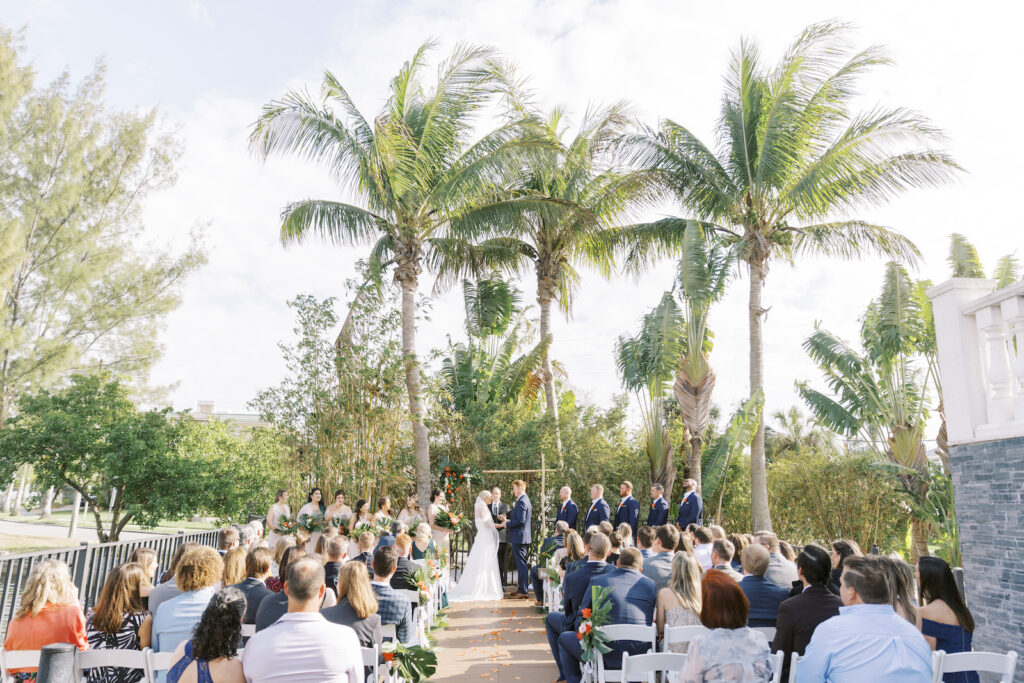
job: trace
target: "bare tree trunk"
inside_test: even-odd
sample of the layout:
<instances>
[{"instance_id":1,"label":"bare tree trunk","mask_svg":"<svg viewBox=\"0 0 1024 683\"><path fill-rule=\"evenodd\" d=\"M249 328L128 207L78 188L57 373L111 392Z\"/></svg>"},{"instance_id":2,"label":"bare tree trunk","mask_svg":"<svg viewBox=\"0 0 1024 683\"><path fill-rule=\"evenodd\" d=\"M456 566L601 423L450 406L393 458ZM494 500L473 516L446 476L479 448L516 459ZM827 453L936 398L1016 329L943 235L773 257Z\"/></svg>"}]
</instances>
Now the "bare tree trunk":
<instances>
[{"instance_id":1,"label":"bare tree trunk","mask_svg":"<svg viewBox=\"0 0 1024 683\"><path fill-rule=\"evenodd\" d=\"M402 289L402 341L403 357L409 401L410 420L412 424L414 449L416 462L417 495L422 509L428 510L432 479L429 450L428 432L424 424L424 411L421 393L421 379L415 344L415 300L420 269L418 245L403 246L398 259L399 265L395 276Z\"/></svg>"},{"instance_id":2,"label":"bare tree trunk","mask_svg":"<svg viewBox=\"0 0 1024 683\"><path fill-rule=\"evenodd\" d=\"M52 514L52 504L55 494L54 487L50 486L46 491L42 497L40 519L48 519Z\"/></svg>"},{"instance_id":3,"label":"bare tree trunk","mask_svg":"<svg viewBox=\"0 0 1024 683\"><path fill-rule=\"evenodd\" d=\"M910 559L909 561L912 566L916 565L920 557L927 556L931 554L928 548L929 524L921 519L913 518L911 521L911 536Z\"/></svg>"},{"instance_id":4,"label":"bare tree trunk","mask_svg":"<svg viewBox=\"0 0 1024 683\"><path fill-rule=\"evenodd\" d=\"M4 496L4 498L2 510L3 514L10 514L14 495L14 483L12 480L7 486Z\"/></svg>"},{"instance_id":5,"label":"bare tree trunk","mask_svg":"<svg viewBox=\"0 0 1024 683\"><path fill-rule=\"evenodd\" d=\"M696 483L696 492L702 496L702 437L695 432L691 432L691 437L689 441L689 452L688 461L689 477L693 479Z\"/></svg>"},{"instance_id":6,"label":"bare tree trunk","mask_svg":"<svg viewBox=\"0 0 1024 683\"><path fill-rule=\"evenodd\" d=\"M13 514L18 515L22 514L22 509L28 485L28 467L23 467L21 472L19 484L13 508Z\"/></svg>"},{"instance_id":7,"label":"bare tree trunk","mask_svg":"<svg viewBox=\"0 0 1024 683\"><path fill-rule=\"evenodd\" d=\"M77 529L79 512L82 501L81 492L75 491L73 502L73 508L68 533L68 538L74 538Z\"/></svg>"},{"instance_id":8,"label":"bare tree trunk","mask_svg":"<svg viewBox=\"0 0 1024 683\"><path fill-rule=\"evenodd\" d=\"M764 262L755 258L749 261L750 273L750 283L748 313L749 323L749 353L750 391L752 396L763 389L763 348L762 327L765 310L762 306L762 293L765 276ZM763 409L759 415L757 428L751 446L751 503L753 528L755 532L772 530L766 478L764 415Z\"/></svg>"},{"instance_id":9,"label":"bare tree trunk","mask_svg":"<svg viewBox=\"0 0 1024 683\"><path fill-rule=\"evenodd\" d=\"M544 354L542 362L542 376L546 402L547 413L553 424L555 452L558 458L559 470L563 465L562 446L561 442L557 398L556 396L550 359L550 345ZM543 284L539 286L538 299L540 306L540 335L542 341L551 337L551 306L553 299L553 294L551 288Z\"/></svg>"}]
</instances>

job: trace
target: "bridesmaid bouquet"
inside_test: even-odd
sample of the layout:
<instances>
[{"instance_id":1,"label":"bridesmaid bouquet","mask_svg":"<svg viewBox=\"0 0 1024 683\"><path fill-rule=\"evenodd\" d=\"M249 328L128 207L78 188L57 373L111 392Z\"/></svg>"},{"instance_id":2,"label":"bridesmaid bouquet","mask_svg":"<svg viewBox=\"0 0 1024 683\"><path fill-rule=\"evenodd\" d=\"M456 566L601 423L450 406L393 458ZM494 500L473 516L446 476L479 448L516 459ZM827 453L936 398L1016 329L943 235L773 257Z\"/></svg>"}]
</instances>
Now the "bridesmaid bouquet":
<instances>
[{"instance_id":1,"label":"bridesmaid bouquet","mask_svg":"<svg viewBox=\"0 0 1024 683\"><path fill-rule=\"evenodd\" d=\"M304 513L299 515L297 522L299 527L311 533L322 531L324 527L324 521L322 515L318 514L311 515Z\"/></svg>"},{"instance_id":2,"label":"bridesmaid bouquet","mask_svg":"<svg viewBox=\"0 0 1024 683\"><path fill-rule=\"evenodd\" d=\"M279 516L278 522L279 532L282 535L291 535L296 533L298 526L295 520L288 515L283 514Z\"/></svg>"},{"instance_id":3,"label":"bridesmaid bouquet","mask_svg":"<svg viewBox=\"0 0 1024 683\"><path fill-rule=\"evenodd\" d=\"M435 516L435 525L443 528L453 530L457 530L464 522L464 518L448 511L442 508L438 510Z\"/></svg>"},{"instance_id":4,"label":"bridesmaid bouquet","mask_svg":"<svg viewBox=\"0 0 1024 683\"><path fill-rule=\"evenodd\" d=\"M348 536L351 528L351 515L345 515L335 514L329 521L330 526L332 526L338 529L340 535L344 536Z\"/></svg>"},{"instance_id":5,"label":"bridesmaid bouquet","mask_svg":"<svg viewBox=\"0 0 1024 683\"><path fill-rule=\"evenodd\" d=\"M391 528L394 521L392 518L386 516L382 516L377 519L376 524L379 530L374 534L378 536L387 535L391 533Z\"/></svg>"},{"instance_id":6,"label":"bridesmaid bouquet","mask_svg":"<svg viewBox=\"0 0 1024 683\"><path fill-rule=\"evenodd\" d=\"M357 538L364 532L369 532L378 538L380 530L378 526L374 523L368 521L357 524L352 530L352 536Z\"/></svg>"}]
</instances>

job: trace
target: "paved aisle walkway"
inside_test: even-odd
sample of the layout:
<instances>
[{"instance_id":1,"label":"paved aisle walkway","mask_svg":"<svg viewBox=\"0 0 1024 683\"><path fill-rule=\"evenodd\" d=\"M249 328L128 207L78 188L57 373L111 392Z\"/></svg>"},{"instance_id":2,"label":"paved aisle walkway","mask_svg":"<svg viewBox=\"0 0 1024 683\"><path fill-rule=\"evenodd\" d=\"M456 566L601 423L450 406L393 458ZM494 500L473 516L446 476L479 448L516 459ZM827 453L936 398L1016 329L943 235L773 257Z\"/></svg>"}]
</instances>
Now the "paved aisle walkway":
<instances>
[{"instance_id":1,"label":"paved aisle walkway","mask_svg":"<svg viewBox=\"0 0 1024 683\"><path fill-rule=\"evenodd\" d=\"M557 670L551 657L544 630L542 616L534 606L532 600L504 600L491 602L456 603L446 611L449 627L437 634L438 669L430 681L491 683L545 683L557 679Z\"/></svg>"}]
</instances>

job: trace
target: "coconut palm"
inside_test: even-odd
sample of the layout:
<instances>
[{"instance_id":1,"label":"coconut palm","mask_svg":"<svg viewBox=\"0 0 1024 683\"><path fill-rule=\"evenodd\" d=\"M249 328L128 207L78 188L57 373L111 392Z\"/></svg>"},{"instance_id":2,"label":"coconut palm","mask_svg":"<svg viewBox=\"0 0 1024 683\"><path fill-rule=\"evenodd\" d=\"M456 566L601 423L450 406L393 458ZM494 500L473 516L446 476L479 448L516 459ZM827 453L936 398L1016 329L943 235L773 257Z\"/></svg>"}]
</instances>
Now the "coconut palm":
<instances>
[{"instance_id":1,"label":"coconut palm","mask_svg":"<svg viewBox=\"0 0 1024 683\"><path fill-rule=\"evenodd\" d=\"M845 43L846 26L833 22L811 25L798 37L775 68L765 66L755 44L744 39L733 56L716 128L717 146L708 146L685 127L669 119L626 140L622 148L637 168L659 176L662 184L691 215L672 217L626 229L627 265L636 270L678 250L690 220L698 220L705 230L730 241L749 273L749 362L751 394L763 390L763 286L773 260L795 261L799 256L812 255L852 258L878 253L902 262L914 262L919 252L909 240L888 228L846 216L857 208L878 206L909 189L945 183L958 168L950 156L936 148L944 136L922 116L906 109L878 107L858 114L852 110L858 78L870 68L888 62L876 46L854 53ZM752 443L751 466L753 528L770 529L762 420Z\"/></svg>"},{"instance_id":2,"label":"coconut palm","mask_svg":"<svg viewBox=\"0 0 1024 683\"><path fill-rule=\"evenodd\" d=\"M509 87L508 70L489 48L458 46L440 66L433 90L426 89L423 82L426 56L434 44L426 43L404 64L389 85L387 104L374 118L363 117L335 74L325 72L318 99L303 91L292 91L265 106L250 136L250 147L263 159L274 153L294 154L326 165L341 186L359 198L361 206L332 200L310 199L290 203L282 212L281 240L287 245L316 237L339 244L372 244L369 262L378 271L394 266L394 280L402 289L402 342L416 461L417 489L421 505L427 506L431 481L427 431L423 421L420 371L415 349L415 298L424 263L436 265L452 258L461 258L462 243L443 234L452 216L465 211L503 181L509 168L519 165L518 156L530 146L529 123L517 115L473 142L471 136L481 110Z\"/></svg>"},{"instance_id":3,"label":"coconut palm","mask_svg":"<svg viewBox=\"0 0 1024 683\"><path fill-rule=\"evenodd\" d=\"M834 433L814 418L808 419L797 406L792 406L785 411L779 410L774 411L771 416L776 427L765 427L771 433L769 451L774 454L792 450L799 453L805 449L814 448L830 452L835 450Z\"/></svg>"}]
</instances>

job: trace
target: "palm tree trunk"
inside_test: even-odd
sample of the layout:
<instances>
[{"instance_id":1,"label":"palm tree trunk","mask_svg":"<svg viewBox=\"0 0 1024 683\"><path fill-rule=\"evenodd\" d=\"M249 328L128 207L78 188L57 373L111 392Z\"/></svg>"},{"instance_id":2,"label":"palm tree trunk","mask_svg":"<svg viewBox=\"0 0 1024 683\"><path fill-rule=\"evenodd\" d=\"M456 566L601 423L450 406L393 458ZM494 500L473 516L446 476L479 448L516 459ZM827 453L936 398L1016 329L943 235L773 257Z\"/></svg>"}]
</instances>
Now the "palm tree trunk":
<instances>
[{"instance_id":1,"label":"palm tree trunk","mask_svg":"<svg viewBox=\"0 0 1024 683\"><path fill-rule=\"evenodd\" d=\"M431 479L428 434L423 420L424 412L421 394L420 372L415 345L415 298L417 291L419 266L418 259L410 259L405 263L401 263L395 275L402 288L402 341L403 357L409 401L410 420L412 425L416 467L417 495L422 509L428 509L430 502Z\"/></svg>"},{"instance_id":2,"label":"palm tree trunk","mask_svg":"<svg viewBox=\"0 0 1024 683\"><path fill-rule=\"evenodd\" d=\"M554 445L560 469L563 467L563 463L557 400L553 379L550 358L550 344L543 357L542 364L542 375L546 401L546 406L549 417L552 421L554 433ZM538 301L540 305L540 335L542 340L549 338L551 334L551 305L554 298L552 288L542 283L538 289Z\"/></svg>"},{"instance_id":3,"label":"palm tree trunk","mask_svg":"<svg viewBox=\"0 0 1024 683\"><path fill-rule=\"evenodd\" d=\"M910 565L916 565L920 557L927 556L931 554L928 548L929 528L928 522L914 517L911 521L911 532Z\"/></svg>"},{"instance_id":4,"label":"palm tree trunk","mask_svg":"<svg viewBox=\"0 0 1024 683\"><path fill-rule=\"evenodd\" d=\"M691 432L688 467L689 471L689 477L693 479L696 483L696 492L702 496L702 438L697 432Z\"/></svg>"},{"instance_id":5,"label":"palm tree trunk","mask_svg":"<svg viewBox=\"0 0 1024 683\"><path fill-rule=\"evenodd\" d=\"M750 387L751 397L763 389L763 349L762 324L765 311L762 307L762 293L765 276L764 262L756 257L748 261L750 269L750 284L748 309L749 325L749 357ZM764 415L763 409L759 415L757 428L751 446L751 500L753 531L772 531L766 477Z\"/></svg>"}]
</instances>

